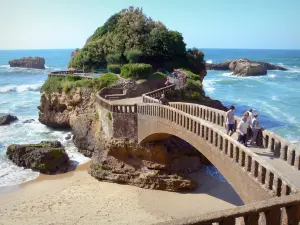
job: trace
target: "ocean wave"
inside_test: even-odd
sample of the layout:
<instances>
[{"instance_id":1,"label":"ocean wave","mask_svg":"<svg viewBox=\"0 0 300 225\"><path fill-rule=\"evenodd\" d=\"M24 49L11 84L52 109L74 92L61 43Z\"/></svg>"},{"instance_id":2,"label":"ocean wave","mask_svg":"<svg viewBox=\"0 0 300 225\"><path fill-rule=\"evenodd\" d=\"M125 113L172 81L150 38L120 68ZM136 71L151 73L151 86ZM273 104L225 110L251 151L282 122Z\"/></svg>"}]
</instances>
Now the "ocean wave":
<instances>
[{"instance_id":1,"label":"ocean wave","mask_svg":"<svg viewBox=\"0 0 300 225\"><path fill-rule=\"evenodd\" d=\"M206 63L211 64L213 63L213 60L206 60Z\"/></svg>"},{"instance_id":2,"label":"ocean wave","mask_svg":"<svg viewBox=\"0 0 300 225\"><path fill-rule=\"evenodd\" d=\"M40 87L41 89L42 84L36 84L32 85L12 85L8 86L0 87L0 93L13 92L17 92L34 91L40 91Z\"/></svg>"},{"instance_id":3,"label":"ocean wave","mask_svg":"<svg viewBox=\"0 0 300 225\"><path fill-rule=\"evenodd\" d=\"M10 65L0 65L0 68L10 68Z\"/></svg>"},{"instance_id":4,"label":"ocean wave","mask_svg":"<svg viewBox=\"0 0 300 225\"><path fill-rule=\"evenodd\" d=\"M268 77L275 78L277 76L274 74L269 74Z\"/></svg>"}]
</instances>

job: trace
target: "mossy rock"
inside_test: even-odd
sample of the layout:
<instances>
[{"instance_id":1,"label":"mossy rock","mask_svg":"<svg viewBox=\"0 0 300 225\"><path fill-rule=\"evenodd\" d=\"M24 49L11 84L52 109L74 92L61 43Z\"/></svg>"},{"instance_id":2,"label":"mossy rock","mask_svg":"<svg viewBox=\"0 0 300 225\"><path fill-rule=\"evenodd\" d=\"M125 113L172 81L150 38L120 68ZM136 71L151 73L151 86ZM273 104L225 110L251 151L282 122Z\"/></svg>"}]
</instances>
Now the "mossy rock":
<instances>
[{"instance_id":1,"label":"mossy rock","mask_svg":"<svg viewBox=\"0 0 300 225\"><path fill-rule=\"evenodd\" d=\"M47 141L43 141L37 144L31 144L17 145L15 144L8 146L6 153L9 159L19 166L39 171L46 174L53 174L65 172L68 170L69 162L69 158L63 147L59 141L55 141L51 142Z\"/></svg>"}]
</instances>

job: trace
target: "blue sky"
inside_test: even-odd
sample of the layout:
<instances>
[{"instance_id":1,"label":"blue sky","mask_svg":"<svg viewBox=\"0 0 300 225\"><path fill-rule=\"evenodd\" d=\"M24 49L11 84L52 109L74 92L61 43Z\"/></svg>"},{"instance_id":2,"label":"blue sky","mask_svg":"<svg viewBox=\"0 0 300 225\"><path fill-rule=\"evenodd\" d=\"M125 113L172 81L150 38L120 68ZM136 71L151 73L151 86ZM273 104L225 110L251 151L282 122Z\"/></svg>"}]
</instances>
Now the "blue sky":
<instances>
[{"instance_id":1,"label":"blue sky","mask_svg":"<svg viewBox=\"0 0 300 225\"><path fill-rule=\"evenodd\" d=\"M147 15L154 19L163 22L169 29L176 30L182 33L188 47L210 48L289 49L300 49L300 31L299 27L300 17L300 0L253 0L249 1L233 0L104 0L1 0L0 5L0 49L50 49L82 47L89 36L113 14L131 5L141 7Z\"/></svg>"}]
</instances>

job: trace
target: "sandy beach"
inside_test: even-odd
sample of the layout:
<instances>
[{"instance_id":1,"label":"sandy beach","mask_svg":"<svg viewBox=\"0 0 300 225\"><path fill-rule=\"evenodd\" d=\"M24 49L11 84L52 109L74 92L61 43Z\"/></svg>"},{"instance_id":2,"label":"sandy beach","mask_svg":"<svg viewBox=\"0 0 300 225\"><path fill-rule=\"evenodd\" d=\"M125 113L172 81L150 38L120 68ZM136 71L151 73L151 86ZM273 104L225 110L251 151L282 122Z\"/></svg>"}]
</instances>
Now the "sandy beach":
<instances>
[{"instance_id":1,"label":"sandy beach","mask_svg":"<svg viewBox=\"0 0 300 225\"><path fill-rule=\"evenodd\" d=\"M131 186L104 182L100 182L89 175L87 171L89 163L77 167L75 171L64 174L52 176L44 175L40 175L38 179L18 186L7 188L0 188L0 224L92 224L153 224L157 222L209 212L233 207L243 204L239 197L228 183L223 183L212 177L206 175L200 172L194 175L199 181L199 188L192 193L177 193L143 189Z\"/></svg>"}]
</instances>

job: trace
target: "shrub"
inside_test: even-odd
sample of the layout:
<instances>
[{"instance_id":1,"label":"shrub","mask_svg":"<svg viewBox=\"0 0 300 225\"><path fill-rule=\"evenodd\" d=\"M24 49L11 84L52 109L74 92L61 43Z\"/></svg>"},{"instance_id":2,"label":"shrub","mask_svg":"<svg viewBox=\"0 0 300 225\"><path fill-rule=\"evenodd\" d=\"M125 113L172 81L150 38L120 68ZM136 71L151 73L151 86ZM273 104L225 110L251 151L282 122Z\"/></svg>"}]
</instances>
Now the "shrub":
<instances>
[{"instance_id":1,"label":"shrub","mask_svg":"<svg viewBox=\"0 0 300 225\"><path fill-rule=\"evenodd\" d=\"M109 72L117 74L120 74L121 70L121 66L117 64L111 64L107 66L108 73Z\"/></svg>"},{"instance_id":2,"label":"shrub","mask_svg":"<svg viewBox=\"0 0 300 225\"><path fill-rule=\"evenodd\" d=\"M48 78L43 85L41 89L45 92L45 93L50 94L53 92L61 92L62 88L62 83L64 80L64 78L58 77L48 77Z\"/></svg>"},{"instance_id":3,"label":"shrub","mask_svg":"<svg viewBox=\"0 0 300 225\"><path fill-rule=\"evenodd\" d=\"M148 78L152 73L152 66L149 64L125 64L121 69L121 76L125 78L131 78L139 80L140 79L148 79Z\"/></svg>"},{"instance_id":4,"label":"shrub","mask_svg":"<svg viewBox=\"0 0 300 225\"><path fill-rule=\"evenodd\" d=\"M50 94L54 92L63 92L67 93L74 89L79 88L87 88L92 89L95 91L97 91L114 83L118 80L118 76L114 74L109 73L94 79L83 79L72 81L69 80L68 77L48 77L48 78L45 82L42 87L42 91L43 91L48 94Z\"/></svg>"},{"instance_id":5,"label":"shrub","mask_svg":"<svg viewBox=\"0 0 300 225\"><path fill-rule=\"evenodd\" d=\"M120 64L121 62L122 55L120 54L110 54L106 56L106 60L108 64Z\"/></svg>"},{"instance_id":6,"label":"shrub","mask_svg":"<svg viewBox=\"0 0 300 225\"><path fill-rule=\"evenodd\" d=\"M194 73L189 70L185 69L179 69L182 71L188 74L189 78L195 81L200 81L201 79L200 75Z\"/></svg>"},{"instance_id":7,"label":"shrub","mask_svg":"<svg viewBox=\"0 0 300 225\"><path fill-rule=\"evenodd\" d=\"M151 74L148 79L155 79L162 78L166 78L166 75L164 73L160 72L156 72L152 74Z\"/></svg>"},{"instance_id":8,"label":"shrub","mask_svg":"<svg viewBox=\"0 0 300 225\"><path fill-rule=\"evenodd\" d=\"M68 75L67 78L68 81L75 81L80 80L83 78L77 75Z\"/></svg>"},{"instance_id":9,"label":"shrub","mask_svg":"<svg viewBox=\"0 0 300 225\"><path fill-rule=\"evenodd\" d=\"M96 79L99 80L101 85L100 84L100 88L99 90L103 88L104 87L106 87L113 84L114 83L119 79L117 75L109 73L102 75Z\"/></svg>"},{"instance_id":10,"label":"shrub","mask_svg":"<svg viewBox=\"0 0 300 225\"><path fill-rule=\"evenodd\" d=\"M138 63L141 57L142 53L140 50L134 49L132 50L131 50L127 52L126 53L126 58L129 63Z\"/></svg>"}]
</instances>

